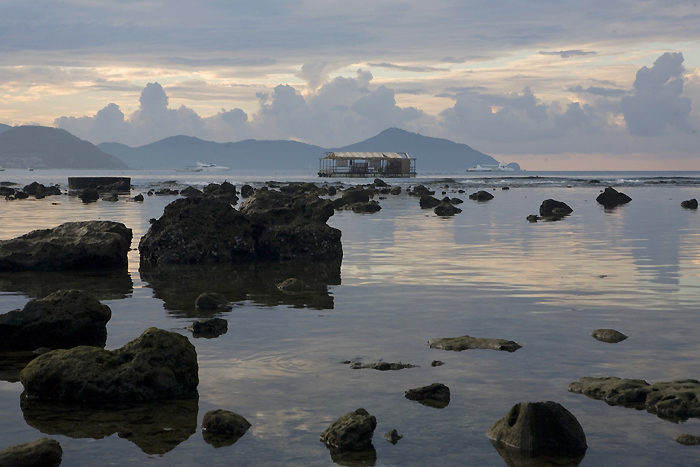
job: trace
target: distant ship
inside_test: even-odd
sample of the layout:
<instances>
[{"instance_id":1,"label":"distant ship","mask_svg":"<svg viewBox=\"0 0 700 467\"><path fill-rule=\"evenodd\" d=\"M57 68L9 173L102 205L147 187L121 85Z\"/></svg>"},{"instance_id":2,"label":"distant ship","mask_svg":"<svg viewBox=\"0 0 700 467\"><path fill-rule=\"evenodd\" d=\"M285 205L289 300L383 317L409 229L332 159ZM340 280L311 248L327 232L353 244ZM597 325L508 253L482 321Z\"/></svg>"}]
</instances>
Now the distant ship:
<instances>
[{"instance_id":1,"label":"distant ship","mask_svg":"<svg viewBox=\"0 0 700 467\"><path fill-rule=\"evenodd\" d=\"M498 165L482 165L478 164L474 167L470 167L466 170L469 172L511 172L516 170L512 168L503 163L499 163Z\"/></svg>"},{"instance_id":2,"label":"distant ship","mask_svg":"<svg viewBox=\"0 0 700 467\"><path fill-rule=\"evenodd\" d=\"M212 163L203 163L198 161L196 166L187 166L183 168L176 169L176 171L181 172L192 172L213 171L228 171L229 167L224 166L220 166Z\"/></svg>"}]
</instances>

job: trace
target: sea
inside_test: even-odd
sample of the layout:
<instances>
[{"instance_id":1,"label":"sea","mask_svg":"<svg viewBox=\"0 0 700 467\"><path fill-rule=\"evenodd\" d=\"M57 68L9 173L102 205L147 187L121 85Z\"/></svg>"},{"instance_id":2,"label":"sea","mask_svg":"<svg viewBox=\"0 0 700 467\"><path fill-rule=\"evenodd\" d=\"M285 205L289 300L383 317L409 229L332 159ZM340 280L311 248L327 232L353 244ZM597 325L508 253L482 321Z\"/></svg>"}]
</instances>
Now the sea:
<instances>
[{"instance_id":1,"label":"sea","mask_svg":"<svg viewBox=\"0 0 700 467\"><path fill-rule=\"evenodd\" d=\"M700 420L670 421L643 410L615 406L568 391L569 384L584 376L634 378L655 382L700 378L700 212L679 206L685 200L700 198L700 172L541 172L422 174L410 179L385 179L390 186L401 185L402 194L376 196L383 209L370 215L337 210L327 223L342 231L342 264L260 264L141 268L137 243L176 195L153 194L164 187L176 190L224 182L257 187L303 181L339 187L372 183L372 179L322 179L311 173L256 172L86 171L5 169L0 181L22 187L32 182L59 186L65 194L42 199L0 200L0 241L70 221L103 219L121 222L134 231L127 272L0 273L0 314L65 287L89 290L111 309L106 350L118 349L152 326L182 334L196 347L199 366L198 399L101 408L32 403L24 398L15 356L0 355L0 449L47 436L63 446L63 466L334 466L491 466L560 465L603 466L684 466L700 464L700 446L685 446L674 441L680 434L700 435ZM573 414L583 428L588 447L583 458L534 460L510 455L492 444L485 432L519 402L556 401ZM355 456L331 452L320 440L320 434L341 415L362 407L377 418L372 450ZM116 200L84 204L68 190L68 176L129 176L133 189ZM217 408L237 412L252 424L246 434L230 445L208 444L201 427L204 414ZM464 336L512 340L523 346L513 353L490 350L445 351L428 347L429 339ZM461 198L461 214L440 218L405 192L420 183L432 189L437 197ZM450 403L441 409L404 398L406 390L442 382L450 388ZM566 202L574 211L559 222L527 222L546 198ZM202 292L220 292L233 303L232 310L209 315L195 310L194 299ZM229 331L215 338L194 337L187 328L193 321L214 317L226 319ZM633 201L609 210L595 200L607 185L628 195ZM346 362L402 362L416 367L392 371L354 368ZM590 336L595 329L614 329L629 337L616 345L599 341ZM289 277L300 279L309 287L302 293L285 293L275 286ZM478 202L467 197L480 189L494 194L492 201ZM394 428L402 438L394 445L383 437ZM130 199L142 192L143 203Z\"/></svg>"}]
</instances>

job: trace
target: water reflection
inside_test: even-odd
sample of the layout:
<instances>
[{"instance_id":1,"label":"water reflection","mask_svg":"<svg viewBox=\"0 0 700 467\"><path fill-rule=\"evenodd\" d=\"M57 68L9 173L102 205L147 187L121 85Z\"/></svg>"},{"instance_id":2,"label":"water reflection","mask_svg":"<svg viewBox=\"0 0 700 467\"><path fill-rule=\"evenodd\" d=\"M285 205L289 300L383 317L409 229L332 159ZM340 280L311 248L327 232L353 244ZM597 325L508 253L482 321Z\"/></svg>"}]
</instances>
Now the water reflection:
<instances>
[{"instance_id":1,"label":"water reflection","mask_svg":"<svg viewBox=\"0 0 700 467\"><path fill-rule=\"evenodd\" d=\"M498 453L509 467L574 467L579 465L585 456L585 451L581 452L576 450L568 451L564 449L553 449L546 452L532 454L506 445L502 443L491 440Z\"/></svg>"},{"instance_id":2,"label":"water reflection","mask_svg":"<svg viewBox=\"0 0 700 467\"><path fill-rule=\"evenodd\" d=\"M151 455L162 455L170 451L196 433L198 412L198 399L158 401L135 404L102 404L98 407L74 404L57 403L53 401L43 401L31 400L23 393L20 399L20 406L27 424L48 435L62 435L72 438L102 439L116 433L121 438L127 439L136 445L145 453Z\"/></svg>"},{"instance_id":3,"label":"water reflection","mask_svg":"<svg viewBox=\"0 0 700 467\"><path fill-rule=\"evenodd\" d=\"M141 277L154 292L154 297L163 300L165 309L171 312L174 316L191 318L200 317L210 317L213 313L195 309L195 299L204 292L221 294L231 302L250 300L255 303L266 306L288 305L296 308L333 309L334 303L328 289L330 285L340 285L340 261L331 263L308 262L254 263L231 265L181 265L149 266L142 264L139 271ZM303 283L303 287L292 290L277 286L292 277Z\"/></svg>"},{"instance_id":4,"label":"water reflection","mask_svg":"<svg viewBox=\"0 0 700 467\"><path fill-rule=\"evenodd\" d=\"M29 271L0 273L0 292L17 292L32 298L42 298L59 290L77 289L87 291L101 301L127 298L133 291L133 285L132 280L126 268L114 270L66 271Z\"/></svg>"},{"instance_id":5,"label":"water reflection","mask_svg":"<svg viewBox=\"0 0 700 467\"><path fill-rule=\"evenodd\" d=\"M5 381L13 383L20 381L20 372L30 361L39 356L38 353L31 351L14 351L12 352L4 352L0 353L0 381Z\"/></svg>"},{"instance_id":6,"label":"water reflection","mask_svg":"<svg viewBox=\"0 0 700 467\"><path fill-rule=\"evenodd\" d=\"M368 467L375 466L377 461L377 454L375 448L370 444L368 449L360 451L345 451L329 448L331 459L337 465L348 467Z\"/></svg>"}]
</instances>

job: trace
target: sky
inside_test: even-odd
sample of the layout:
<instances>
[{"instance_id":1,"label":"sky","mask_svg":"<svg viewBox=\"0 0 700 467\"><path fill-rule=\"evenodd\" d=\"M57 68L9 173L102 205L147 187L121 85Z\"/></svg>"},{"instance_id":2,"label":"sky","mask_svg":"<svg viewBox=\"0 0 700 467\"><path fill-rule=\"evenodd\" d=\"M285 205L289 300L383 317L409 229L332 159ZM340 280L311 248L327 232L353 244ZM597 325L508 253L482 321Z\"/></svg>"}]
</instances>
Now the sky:
<instances>
[{"instance_id":1,"label":"sky","mask_svg":"<svg viewBox=\"0 0 700 467\"><path fill-rule=\"evenodd\" d=\"M463 143L507 163L516 162L527 170L700 170L700 0L592 0L585 2L566 0L352 0L196 0L0 0L0 123L11 125L35 124L59 127L95 144L110 141L138 147L179 133L217 142L234 142L250 138L295 140L330 148L359 142L392 127Z\"/></svg>"}]
</instances>

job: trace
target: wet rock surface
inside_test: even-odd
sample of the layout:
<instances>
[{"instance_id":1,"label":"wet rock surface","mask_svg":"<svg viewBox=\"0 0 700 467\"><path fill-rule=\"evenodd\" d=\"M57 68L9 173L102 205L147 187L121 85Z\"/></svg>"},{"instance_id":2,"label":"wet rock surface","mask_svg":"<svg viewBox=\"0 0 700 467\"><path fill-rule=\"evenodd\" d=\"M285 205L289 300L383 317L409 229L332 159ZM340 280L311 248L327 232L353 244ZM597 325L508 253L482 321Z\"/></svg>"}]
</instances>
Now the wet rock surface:
<instances>
[{"instance_id":1,"label":"wet rock surface","mask_svg":"<svg viewBox=\"0 0 700 467\"><path fill-rule=\"evenodd\" d=\"M575 393L582 394L594 399L602 400L611 405L639 409L645 409L661 418L675 422L700 417L700 381L691 379L651 384L643 380L637 379L626 379L614 377L581 377L578 382L574 382L569 385L569 391Z\"/></svg>"},{"instance_id":2,"label":"wet rock surface","mask_svg":"<svg viewBox=\"0 0 700 467\"><path fill-rule=\"evenodd\" d=\"M423 403L425 405L438 408L444 408L450 403L450 388L441 383L434 383L430 385L407 390L405 393L405 398Z\"/></svg>"},{"instance_id":3,"label":"wet rock surface","mask_svg":"<svg viewBox=\"0 0 700 467\"><path fill-rule=\"evenodd\" d=\"M203 437L206 442L217 448L225 446L229 446L233 444L244 435L251 425L243 416L233 412L221 409L206 412L202 421Z\"/></svg>"},{"instance_id":4,"label":"wet rock surface","mask_svg":"<svg viewBox=\"0 0 700 467\"><path fill-rule=\"evenodd\" d=\"M522 347L517 342L501 339L477 338L466 335L458 337L429 339L428 344L430 348L452 351L460 351L472 349L486 349L513 352Z\"/></svg>"},{"instance_id":5,"label":"wet rock surface","mask_svg":"<svg viewBox=\"0 0 700 467\"><path fill-rule=\"evenodd\" d=\"M172 450L193 435L197 431L198 409L198 398L153 401L138 403L107 403L102 401L98 404L66 403L28 399L24 394L20 400L20 406L25 420L28 425L48 435L60 435L75 439L101 439L116 434L121 438L133 443L148 455L162 455Z\"/></svg>"},{"instance_id":6,"label":"wet rock surface","mask_svg":"<svg viewBox=\"0 0 700 467\"><path fill-rule=\"evenodd\" d=\"M209 292L206 292L199 295L195 300L195 308L200 311L210 312L227 311L231 309L230 301L222 294Z\"/></svg>"},{"instance_id":7,"label":"wet rock surface","mask_svg":"<svg viewBox=\"0 0 700 467\"><path fill-rule=\"evenodd\" d=\"M60 290L40 299L30 300L23 309L14 310L0 316L0 349L31 350L42 347L55 348L69 348L81 345L87 345L104 347L107 337L106 326L111 317L111 311L109 307L100 303L94 296L87 292L76 290Z\"/></svg>"},{"instance_id":8,"label":"wet rock surface","mask_svg":"<svg viewBox=\"0 0 700 467\"><path fill-rule=\"evenodd\" d=\"M539 212L540 218L548 220L556 220L560 219L569 215L573 212L573 209L565 203L563 202L552 199L547 199L540 204Z\"/></svg>"},{"instance_id":9,"label":"wet rock surface","mask_svg":"<svg viewBox=\"0 0 700 467\"><path fill-rule=\"evenodd\" d=\"M692 198L694 199L686 200L681 202L681 207L688 209L698 209L698 203L697 199Z\"/></svg>"},{"instance_id":10,"label":"wet rock surface","mask_svg":"<svg viewBox=\"0 0 700 467\"><path fill-rule=\"evenodd\" d=\"M620 332L613 329L598 329L593 331L591 335L597 340L602 342L611 343L618 343L622 341L627 339L628 337Z\"/></svg>"},{"instance_id":11,"label":"wet rock surface","mask_svg":"<svg viewBox=\"0 0 700 467\"><path fill-rule=\"evenodd\" d=\"M218 318L209 319L196 321L190 324L186 329L190 330L195 338L215 338L228 332L228 322L224 319Z\"/></svg>"},{"instance_id":12,"label":"wet rock surface","mask_svg":"<svg viewBox=\"0 0 700 467\"><path fill-rule=\"evenodd\" d=\"M138 338L118 350L108 351L97 347L81 346L66 350L55 350L39 356L28 364L20 374L20 379L29 398L48 400L89 402L108 401L134 402L160 399L193 397L197 396L198 374L197 354L194 347L187 338L179 334L150 327Z\"/></svg>"},{"instance_id":13,"label":"wet rock surface","mask_svg":"<svg viewBox=\"0 0 700 467\"><path fill-rule=\"evenodd\" d=\"M36 441L18 444L0 450L0 465L10 467L56 467L61 463L63 452L59 442L48 438L41 438Z\"/></svg>"},{"instance_id":14,"label":"wet rock surface","mask_svg":"<svg viewBox=\"0 0 700 467\"><path fill-rule=\"evenodd\" d=\"M454 205L455 204L453 201L446 197L433 209L434 213L439 216L444 217L454 216L455 215L462 212L462 210Z\"/></svg>"},{"instance_id":15,"label":"wet rock surface","mask_svg":"<svg viewBox=\"0 0 700 467\"><path fill-rule=\"evenodd\" d=\"M700 436L696 436L687 434L682 434L678 436L677 436L675 440L679 444L691 446L692 445L700 445Z\"/></svg>"},{"instance_id":16,"label":"wet rock surface","mask_svg":"<svg viewBox=\"0 0 700 467\"><path fill-rule=\"evenodd\" d=\"M469 195L469 199L483 202L484 201L488 201L494 198L494 195L486 191L482 190L476 192Z\"/></svg>"},{"instance_id":17,"label":"wet rock surface","mask_svg":"<svg viewBox=\"0 0 700 467\"><path fill-rule=\"evenodd\" d=\"M545 402L532 402L515 404L504 417L494 423L487 432L487 436L496 443L510 447L533 456L547 454L565 453L572 456L584 453L587 448L586 436L579 422L570 412L558 403L551 401Z\"/></svg>"},{"instance_id":18,"label":"wet rock surface","mask_svg":"<svg viewBox=\"0 0 700 467\"><path fill-rule=\"evenodd\" d=\"M394 371L404 369L417 367L417 365L399 363L382 362L364 363L357 361L352 361L348 362L345 362L349 364L351 369L373 369L381 371Z\"/></svg>"},{"instance_id":19,"label":"wet rock surface","mask_svg":"<svg viewBox=\"0 0 700 467\"><path fill-rule=\"evenodd\" d=\"M132 231L123 224L109 221L86 221L82 222L68 222L51 229L36 230L13 239L0 241L0 271L94 269L127 267L127 256L132 238Z\"/></svg>"},{"instance_id":20,"label":"wet rock surface","mask_svg":"<svg viewBox=\"0 0 700 467\"><path fill-rule=\"evenodd\" d=\"M321 435L321 441L328 447L338 451L360 451L373 449L372 442L372 436L377 424L375 417L371 415L363 408L358 408L356 411L349 412L342 416L328 427Z\"/></svg>"},{"instance_id":21,"label":"wet rock surface","mask_svg":"<svg viewBox=\"0 0 700 467\"><path fill-rule=\"evenodd\" d=\"M611 208L628 203L632 200L629 196L625 194L618 191L611 187L606 187L604 191L595 199L600 204L601 204L606 208Z\"/></svg>"},{"instance_id":22,"label":"wet rock surface","mask_svg":"<svg viewBox=\"0 0 700 467\"><path fill-rule=\"evenodd\" d=\"M399 440L403 438L403 436L398 434L397 430L395 429L394 429L384 434L384 438L391 443L395 445Z\"/></svg>"}]
</instances>

